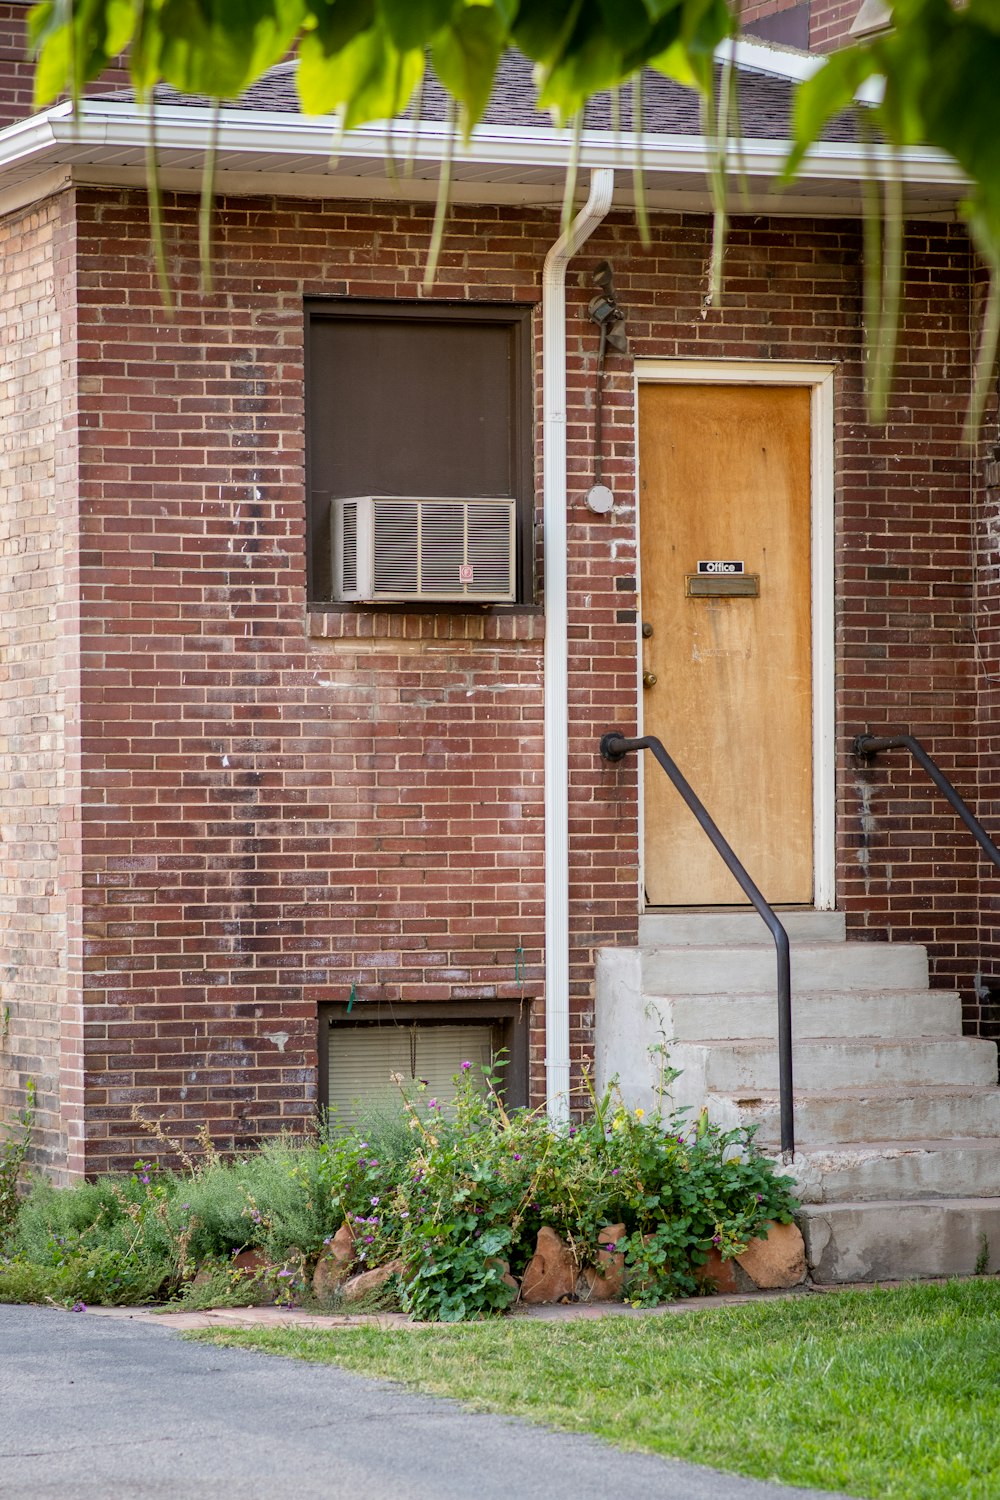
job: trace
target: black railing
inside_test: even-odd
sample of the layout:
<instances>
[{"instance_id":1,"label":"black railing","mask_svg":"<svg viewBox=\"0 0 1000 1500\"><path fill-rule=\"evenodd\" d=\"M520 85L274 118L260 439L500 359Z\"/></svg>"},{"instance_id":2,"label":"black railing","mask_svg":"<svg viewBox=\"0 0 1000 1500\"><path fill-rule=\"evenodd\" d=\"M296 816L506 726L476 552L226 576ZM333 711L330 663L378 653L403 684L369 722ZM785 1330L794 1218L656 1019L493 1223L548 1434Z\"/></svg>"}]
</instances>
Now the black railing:
<instances>
[{"instance_id":1,"label":"black railing","mask_svg":"<svg viewBox=\"0 0 1000 1500\"><path fill-rule=\"evenodd\" d=\"M907 749L948 801L995 867L1000 871L1000 850L948 779L915 738L907 734L888 736L878 736L867 733L856 736L853 742L853 753L860 758L870 759L880 752L895 749Z\"/></svg>"},{"instance_id":2,"label":"black railing","mask_svg":"<svg viewBox=\"0 0 1000 1500\"><path fill-rule=\"evenodd\" d=\"M701 801L657 737L628 738L617 732L608 732L600 740L600 753L605 760L613 763L621 760L629 753L649 749L663 769L735 879L770 931L776 947L777 969L779 1092L781 1153L789 1161L794 1153L794 1140L790 952L787 932L720 831Z\"/></svg>"}]
</instances>

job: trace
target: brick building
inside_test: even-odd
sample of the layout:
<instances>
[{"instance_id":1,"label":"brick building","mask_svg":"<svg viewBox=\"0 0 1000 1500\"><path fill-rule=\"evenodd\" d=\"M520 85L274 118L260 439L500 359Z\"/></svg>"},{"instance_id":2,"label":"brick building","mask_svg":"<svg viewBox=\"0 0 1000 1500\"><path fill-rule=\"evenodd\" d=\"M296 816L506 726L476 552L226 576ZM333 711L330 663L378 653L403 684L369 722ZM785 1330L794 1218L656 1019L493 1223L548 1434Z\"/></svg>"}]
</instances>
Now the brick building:
<instances>
[{"instance_id":1,"label":"brick building","mask_svg":"<svg viewBox=\"0 0 1000 1500\"><path fill-rule=\"evenodd\" d=\"M122 94L51 110L0 133L4 351L0 600L1 1104L12 1112L31 1077L39 1087L38 1162L59 1177L128 1166L150 1146L137 1112L190 1139L205 1123L224 1148L304 1125L327 1098L345 1101L386 1065L448 1073L454 1057L507 1048L511 1095L561 1110L595 1049L595 951L639 951L648 915L738 905L741 893L718 880L649 768L600 758L605 731L658 733L673 751L774 904L835 917L851 938L925 944L935 991L959 993L967 1038L993 1036L995 874L922 777L897 757L858 762L851 741L864 730L917 734L987 824L995 808L998 626L992 411L978 450L961 442L981 309L982 281L954 209L963 187L952 165L929 151L908 156L904 293L895 392L884 424L869 423L864 402L859 154L849 123L838 123L795 185L778 187L791 81L810 60L752 43L740 49L743 200L728 235L723 301L710 296L709 154L691 96L661 80L647 90L642 143L651 235L641 243L633 205L633 147L598 101L589 113L580 157L590 196L572 244L561 241L560 206L570 143L533 114L527 70L511 61L482 130L456 157L451 205L434 284L424 284L446 128L431 90L422 121L352 131L331 161L330 124L298 115L290 69L280 68L221 118L210 288L198 268L198 185L213 121L199 101L163 98L158 126L171 309L158 289L143 182L142 112ZM628 341L599 360L603 262Z\"/></svg>"}]
</instances>

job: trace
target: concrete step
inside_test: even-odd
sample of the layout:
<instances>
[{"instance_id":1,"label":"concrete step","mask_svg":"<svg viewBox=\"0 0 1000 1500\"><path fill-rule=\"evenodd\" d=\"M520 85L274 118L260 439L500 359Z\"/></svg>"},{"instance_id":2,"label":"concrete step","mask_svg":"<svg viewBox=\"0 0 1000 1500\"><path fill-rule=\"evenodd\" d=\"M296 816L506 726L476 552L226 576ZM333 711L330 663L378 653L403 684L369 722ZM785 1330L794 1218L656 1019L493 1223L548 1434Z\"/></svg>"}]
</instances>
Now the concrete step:
<instances>
[{"instance_id":1,"label":"concrete step","mask_svg":"<svg viewBox=\"0 0 1000 1500\"><path fill-rule=\"evenodd\" d=\"M842 1089L858 1089L873 1084L899 1087L908 1084L984 1086L997 1083L997 1047L993 1042L973 1038L898 1040L805 1039L794 1044L793 1062L796 1087L810 1093ZM711 1093L733 1093L756 1089L776 1090L778 1083L778 1059L775 1045L743 1041L673 1043L668 1049L671 1066L682 1071L671 1090L689 1105Z\"/></svg>"},{"instance_id":2,"label":"concrete step","mask_svg":"<svg viewBox=\"0 0 1000 1500\"><path fill-rule=\"evenodd\" d=\"M795 1090L794 1124L796 1144L801 1149L851 1143L863 1136L876 1140L912 1141L921 1139L968 1138L994 1139L994 1144L1000 1155L1000 1089L994 1086L954 1089L938 1085L907 1089L895 1088L846 1089L838 1092L816 1094ZM780 1111L777 1091L762 1091L741 1094L709 1094L705 1101L712 1119L725 1128L757 1126L756 1141L766 1149L776 1148L780 1140Z\"/></svg>"},{"instance_id":3,"label":"concrete step","mask_svg":"<svg viewBox=\"0 0 1000 1500\"><path fill-rule=\"evenodd\" d=\"M810 1037L881 1037L899 1039L954 1037L961 1034L961 1002L958 993L941 990L883 990L792 991L793 1037L798 1040ZM676 1041L703 1041L763 1038L773 1041L777 1034L777 1003L774 993L729 993L647 997L647 1005L656 1017L663 1035Z\"/></svg>"},{"instance_id":4,"label":"concrete step","mask_svg":"<svg viewBox=\"0 0 1000 1500\"><path fill-rule=\"evenodd\" d=\"M642 993L646 996L764 992L774 994L776 986L776 958L773 942L769 948L762 944L721 947L706 947L691 945L638 950ZM791 949L791 992L856 989L923 989L928 987L927 951L917 944L803 942ZM621 956L630 950L617 950Z\"/></svg>"},{"instance_id":5,"label":"concrete step","mask_svg":"<svg viewBox=\"0 0 1000 1500\"><path fill-rule=\"evenodd\" d=\"M760 944L773 949L773 938L761 917L752 909L715 909L652 912L644 915L639 919L639 944L644 947L753 945ZM804 941L843 942L846 935L846 921L843 913L819 911L811 909L779 909L775 910L793 945Z\"/></svg>"},{"instance_id":6,"label":"concrete step","mask_svg":"<svg viewBox=\"0 0 1000 1500\"><path fill-rule=\"evenodd\" d=\"M1000 1198L1000 1154L995 1140L950 1139L915 1141L870 1141L796 1151L791 1171L801 1201L808 1204L923 1199L963 1196L973 1198Z\"/></svg>"},{"instance_id":7,"label":"concrete step","mask_svg":"<svg viewBox=\"0 0 1000 1500\"><path fill-rule=\"evenodd\" d=\"M826 1284L972 1275L985 1250L985 1263L979 1269L992 1274L1000 1272L1000 1197L956 1197L903 1201L893 1200L835 1203L804 1206L798 1218L804 1236L811 1275L815 1283Z\"/></svg>"}]
</instances>

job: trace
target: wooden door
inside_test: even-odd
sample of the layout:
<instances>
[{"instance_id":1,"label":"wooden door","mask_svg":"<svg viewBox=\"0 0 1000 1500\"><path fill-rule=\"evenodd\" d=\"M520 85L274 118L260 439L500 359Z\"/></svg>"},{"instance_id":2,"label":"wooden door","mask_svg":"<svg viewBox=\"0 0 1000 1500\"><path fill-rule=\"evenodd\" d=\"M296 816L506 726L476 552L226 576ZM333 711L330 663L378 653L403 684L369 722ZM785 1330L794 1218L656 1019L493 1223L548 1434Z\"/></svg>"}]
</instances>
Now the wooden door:
<instances>
[{"instance_id":1,"label":"wooden door","mask_svg":"<svg viewBox=\"0 0 1000 1500\"><path fill-rule=\"evenodd\" d=\"M659 736L766 898L774 904L813 903L812 709L810 511L810 391L802 386L642 384L639 403L641 581L644 732ZM742 893L664 774L646 757L644 787L646 900L651 905L743 904ZM742 575L711 569L720 563L744 565Z\"/></svg>"}]
</instances>

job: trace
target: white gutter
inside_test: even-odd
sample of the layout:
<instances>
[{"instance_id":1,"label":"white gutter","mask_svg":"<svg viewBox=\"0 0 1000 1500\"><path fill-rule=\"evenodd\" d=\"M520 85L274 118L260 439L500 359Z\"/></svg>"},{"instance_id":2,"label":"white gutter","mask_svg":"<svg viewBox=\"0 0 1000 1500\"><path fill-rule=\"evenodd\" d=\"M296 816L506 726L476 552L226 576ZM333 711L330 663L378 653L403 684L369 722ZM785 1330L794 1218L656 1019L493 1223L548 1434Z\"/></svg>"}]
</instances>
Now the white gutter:
<instances>
[{"instance_id":1,"label":"white gutter","mask_svg":"<svg viewBox=\"0 0 1000 1500\"><path fill-rule=\"evenodd\" d=\"M545 929L546 1088L548 1117L555 1124L568 1119L570 1076L569 949L568 726L567 483L565 285L567 264L610 211L615 175L609 168L592 172L588 200L568 230L548 249L543 272L543 530L545 629L544 664Z\"/></svg>"},{"instance_id":2,"label":"white gutter","mask_svg":"<svg viewBox=\"0 0 1000 1500\"><path fill-rule=\"evenodd\" d=\"M222 110L218 128L219 169L229 166L232 154L254 158L263 184L268 174L260 165L269 161L272 172L349 173L351 162L372 163L383 169L387 150L413 160L415 170L436 170L446 151L451 128L444 122L397 121L359 126L336 142L337 167L331 172L332 127L329 119L249 110ZM143 164L148 137L147 111L130 101L83 100L75 119L66 103L0 131L0 170L43 164ZM910 186L964 188L968 181L952 158L934 148L907 148L900 153L876 144L867 152L855 142L822 142L809 150L799 175L808 182L857 183L861 167L898 171ZM565 174L573 153L571 134L546 126L501 126L480 123L469 142L454 143L455 173L468 169L488 179L491 168L521 168L537 183L536 173ZM213 111L197 106L157 105L157 144L164 167L177 160L197 170L212 143ZM706 178L716 159L715 147L700 137L645 134L637 145L647 176L685 174ZM631 134L586 130L580 140L580 166L590 169L634 169L637 143ZM751 180L780 178L788 150L787 142L752 139L738 142L739 175Z\"/></svg>"}]
</instances>

